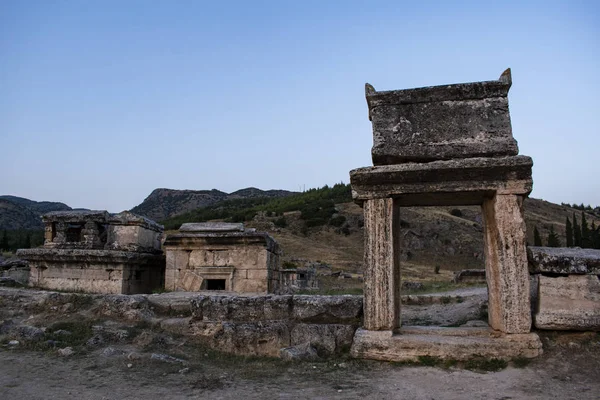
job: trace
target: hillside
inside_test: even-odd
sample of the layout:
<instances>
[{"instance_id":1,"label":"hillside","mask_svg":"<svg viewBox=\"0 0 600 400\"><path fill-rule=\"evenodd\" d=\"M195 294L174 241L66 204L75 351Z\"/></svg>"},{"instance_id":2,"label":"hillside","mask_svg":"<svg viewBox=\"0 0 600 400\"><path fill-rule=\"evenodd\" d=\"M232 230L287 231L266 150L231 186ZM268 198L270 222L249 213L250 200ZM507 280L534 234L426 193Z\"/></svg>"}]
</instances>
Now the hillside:
<instances>
[{"instance_id":1,"label":"hillside","mask_svg":"<svg viewBox=\"0 0 600 400\"><path fill-rule=\"evenodd\" d=\"M264 191L253 187L242 189L229 194L215 189L211 190L179 190L160 188L155 190L139 205L130 210L134 213L145 216L156 221L160 221L192 211L202 207L206 207L221 201L235 199L258 198L274 198L287 196L294 193L283 190L272 190Z\"/></svg>"},{"instance_id":2,"label":"hillside","mask_svg":"<svg viewBox=\"0 0 600 400\"><path fill-rule=\"evenodd\" d=\"M280 244L284 252L284 260L299 265L327 264L334 270L356 273L362 272L363 243L363 222L362 209L351 201L349 185L338 184L331 188L316 189L279 199L260 198L223 201L162 221L169 230L177 229L181 223L208 220L245 221L246 226L269 232ZM448 280L453 271L468 268L483 268L483 225L480 207L408 207L401 209L400 233L402 245L401 258L404 278L411 280L430 279L438 265L440 272L434 278ZM566 244L565 224L567 216L573 221L573 213L581 221L581 210L536 199L526 199L525 212L529 243L533 245L533 230L536 226L545 242L552 226L557 234L562 245ZM600 215L587 211L586 216L588 224L600 225Z\"/></svg>"},{"instance_id":3,"label":"hillside","mask_svg":"<svg viewBox=\"0 0 600 400\"><path fill-rule=\"evenodd\" d=\"M39 202L19 197L6 195L0 197L0 230L10 230L23 229L30 230L42 228L42 223L40 217L43 214L52 211L59 211L70 210L72 208L63 203L43 201Z\"/></svg>"}]
</instances>

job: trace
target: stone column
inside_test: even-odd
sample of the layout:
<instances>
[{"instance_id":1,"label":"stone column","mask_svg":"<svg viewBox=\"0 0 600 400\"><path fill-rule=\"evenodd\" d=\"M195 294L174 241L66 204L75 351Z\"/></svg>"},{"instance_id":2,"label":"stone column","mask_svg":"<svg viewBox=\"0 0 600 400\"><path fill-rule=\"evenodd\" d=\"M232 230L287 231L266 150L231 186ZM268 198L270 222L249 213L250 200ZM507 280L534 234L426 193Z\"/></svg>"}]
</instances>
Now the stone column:
<instances>
[{"instance_id":1,"label":"stone column","mask_svg":"<svg viewBox=\"0 0 600 400\"><path fill-rule=\"evenodd\" d=\"M530 332L531 325L529 277L526 247L526 226L524 221L523 204L523 196L497 194L491 199L485 200L482 207L484 226L484 241L485 261L489 303L488 307L489 323L492 328L507 333L525 333Z\"/></svg>"},{"instance_id":2,"label":"stone column","mask_svg":"<svg viewBox=\"0 0 600 400\"><path fill-rule=\"evenodd\" d=\"M399 219L398 214L398 207L394 205L394 200L390 198L383 199L372 199L364 201L364 262L365 266L364 277L364 328L368 330L392 330L400 326L400 273L398 251L397 233Z\"/></svg>"}]
</instances>

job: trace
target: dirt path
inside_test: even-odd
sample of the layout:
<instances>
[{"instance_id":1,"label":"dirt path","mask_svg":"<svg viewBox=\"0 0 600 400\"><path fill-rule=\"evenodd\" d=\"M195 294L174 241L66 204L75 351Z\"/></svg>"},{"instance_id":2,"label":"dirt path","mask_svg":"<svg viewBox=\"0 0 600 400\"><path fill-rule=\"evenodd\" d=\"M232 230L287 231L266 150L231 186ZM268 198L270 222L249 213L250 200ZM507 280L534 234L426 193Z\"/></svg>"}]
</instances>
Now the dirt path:
<instances>
[{"instance_id":1,"label":"dirt path","mask_svg":"<svg viewBox=\"0 0 600 400\"><path fill-rule=\"evenodd\" d=\"M227 356L219 357L203 354L189 354L189 361L172 363L151 359L149 354L127 353L129 349L118 349L111 355L105 351L59 358L56 354L28 351L0 350L0 398L25 400L34 399L190 399L200 398L221 399L430 399L596 399L600 397L600 337L596 334L572 334L544 338L546 354L523 368L509 367L498 372L473 372L466 369L397 365L387 363L344 360L314 363L291 363L269 359L250 359Z\"/></svg>"}]
</instances>

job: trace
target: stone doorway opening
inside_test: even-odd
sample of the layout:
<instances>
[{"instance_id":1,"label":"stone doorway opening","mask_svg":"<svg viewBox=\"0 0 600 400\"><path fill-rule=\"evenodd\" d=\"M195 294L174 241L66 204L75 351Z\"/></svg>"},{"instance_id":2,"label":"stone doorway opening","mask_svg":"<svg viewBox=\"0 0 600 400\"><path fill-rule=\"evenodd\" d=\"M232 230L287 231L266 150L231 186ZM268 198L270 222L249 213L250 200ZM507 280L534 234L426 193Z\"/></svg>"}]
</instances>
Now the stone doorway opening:
<instances>
[{"instance_id":1,"label":"stone doorway opening","mask_svg":"<svg viewBox=\"0 0 600 400\"><path fill-rule=\"evenodd\" d=\"M206 282L206 290L209 290L222 291L226 290L226 279L207 279Z\"/></svg>"},{"instance_id":2,"label":"stone doorway opening","mask_svg":"<svg viewBox=\"0 0 600 400\"><path fill-rule=\"evenodd\" d=\"M487 326L487 287L485 279L485 265L483 257L483 224L481 208L476 206L454 207L401 207L399 211L400 268L402 304L400 326L436 326L447 327L468 324L472 326Z\"/></svg>"}]
</instances>

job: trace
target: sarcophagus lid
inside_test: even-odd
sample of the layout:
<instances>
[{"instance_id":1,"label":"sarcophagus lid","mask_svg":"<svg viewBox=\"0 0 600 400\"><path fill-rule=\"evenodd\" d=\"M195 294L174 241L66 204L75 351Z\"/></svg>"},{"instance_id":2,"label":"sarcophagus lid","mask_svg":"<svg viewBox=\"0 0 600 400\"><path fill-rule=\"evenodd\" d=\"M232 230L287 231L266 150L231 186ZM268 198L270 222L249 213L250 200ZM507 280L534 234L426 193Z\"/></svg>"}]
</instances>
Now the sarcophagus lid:
<instances>
[{"instance_id":1,"label":"sarcophagus lid","mask_svg":"<svg viewBox=\"0 0 600 400\"><path fill-rule=\"evenodd\" d=\"M510 156L518 154L517 143L512 134L507 95L512 82L510 69L507 69L498 80L427 87L412 89L389 91L377 91L367 82L365 89L369 112L369 118L372 122L374 139L372 155L374 165L400 164L410 162L426 162L461 158Z\"/></svg>"}]
</instances>

